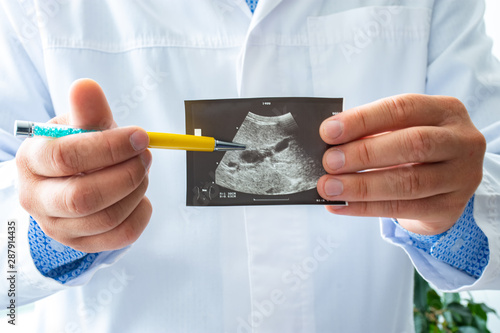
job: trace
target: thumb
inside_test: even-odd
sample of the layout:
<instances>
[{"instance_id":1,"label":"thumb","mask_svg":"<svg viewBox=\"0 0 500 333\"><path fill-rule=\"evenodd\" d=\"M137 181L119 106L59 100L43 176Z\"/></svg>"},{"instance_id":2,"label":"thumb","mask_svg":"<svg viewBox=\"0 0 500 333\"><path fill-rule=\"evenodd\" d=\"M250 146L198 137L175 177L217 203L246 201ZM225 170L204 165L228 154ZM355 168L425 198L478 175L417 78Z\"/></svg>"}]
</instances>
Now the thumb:
<instances>
[{"instance_id":1,"label":"thumb","mask_svg":"<svg viewBox=\"0 0 500 333\"><path fill-rule=\"evenodd\" d=\"M70 89L70 102L71 110L69 114L69 124L76 127L99 129L100 130L112 128L117 126L113 119L112 113L104 93L98 83L90 79L79 79L74 82Z\"/></svg>"}]
</instances>

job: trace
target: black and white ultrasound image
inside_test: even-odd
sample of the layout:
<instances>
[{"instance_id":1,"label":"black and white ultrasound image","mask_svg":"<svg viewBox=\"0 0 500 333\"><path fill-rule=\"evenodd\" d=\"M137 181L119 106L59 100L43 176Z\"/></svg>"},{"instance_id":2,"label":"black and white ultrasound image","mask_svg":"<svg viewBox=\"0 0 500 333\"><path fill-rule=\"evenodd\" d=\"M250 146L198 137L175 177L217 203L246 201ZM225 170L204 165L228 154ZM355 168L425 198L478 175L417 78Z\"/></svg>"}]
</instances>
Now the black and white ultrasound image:
<instances>
[{"instance_id":1,"label":"black and white ultrasound image","mask_svg":"<svg viewBox=\"0 0 500 333\"><path fill-rule=\"evenodd\" d=\"M333 202L322 199L317 193L316 184L319 178L325 174L322 164L322 156L329 147L319 137L319 125L327 118L342 111L342 99L336 98L253 98L247 99L209 100L186 101L186 134L212 136L219 140L246 144L246 151L212 152L187 152L187 206L273 205L284 204L345 204L345 202Z\"/></svg>"},{"instance_id":2,"label":"black and white ultrasound image","mask_svg":"<svg viewBox=\"0 0 500 333\"><path fill-rule=\"evenodd\" d=\"M215 172L215 184L240 192L259 195L287 195L301 192L315 188L317 181L324 173L321 161L310 154L305 141L300 139L300 129L294 118L290 112L277 116L262 116L249 112L234 137L234 142L241 142L247 144L247 150L226 152Z\"/></svg>"}]
</instances>

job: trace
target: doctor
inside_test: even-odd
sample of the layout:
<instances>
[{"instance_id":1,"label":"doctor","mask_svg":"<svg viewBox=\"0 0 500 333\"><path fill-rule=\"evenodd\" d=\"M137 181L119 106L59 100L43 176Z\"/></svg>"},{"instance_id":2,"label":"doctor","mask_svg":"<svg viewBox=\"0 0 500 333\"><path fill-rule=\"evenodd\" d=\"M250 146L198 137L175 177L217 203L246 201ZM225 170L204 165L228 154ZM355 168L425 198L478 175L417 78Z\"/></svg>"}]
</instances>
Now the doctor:
<instances>
[{"instance_id":1,"label":"doctor","mask_svg":"<svg viewBox=\"0 0 500 333\"><path fill-rule=\"evenodd\" d=\"M500 156L500 66L490 53L491 42L484 36L482 1L464 0L456 9L444 0L414 2L390 0L293 2L274 0L249 1L233 0L163 2L38 0L18 2L0 1L2 100L0 186L3 235L7 235L7 222L16 224L17 305L35 302L40 332L162 332L412 332L412 266L442 290L500 289ZM294 96L345 97L347 112L325 121L319 130L325 142L335 145L323 157L327 174L318 183L318 192L326 199L350 201L349 207L324 209L317 206L205 208L186 208L184 152L148 151L145 131L184 132L183 100L257 96ZM34 139L21 143L10 134L15 118L99 127L108 131L70 136L56 140ZM12 302L5 293L1 294L2 307ZM7 257L7 247L2 245L2 257ZM9 271L2 260L2 273Z\"/></svg>"}]
</instances>

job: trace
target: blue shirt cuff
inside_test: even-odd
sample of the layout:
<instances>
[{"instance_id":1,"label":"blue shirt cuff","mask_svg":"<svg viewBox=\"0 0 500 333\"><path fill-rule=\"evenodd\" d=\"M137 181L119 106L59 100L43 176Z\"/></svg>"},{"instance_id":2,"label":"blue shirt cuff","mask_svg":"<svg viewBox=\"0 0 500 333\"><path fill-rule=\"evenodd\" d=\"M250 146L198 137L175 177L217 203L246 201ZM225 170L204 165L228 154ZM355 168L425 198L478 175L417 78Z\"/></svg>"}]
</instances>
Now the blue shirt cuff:
<instances>
[{"instance_id":1,"label":"blue shirt cuff","mask_svg":"<svg viewBox=\"0 0 500 333\"><path fill-rule=\"evenodd\" d=\"M86 271L90 267L97 257L98 253L91 254L75 250L67 246L63 245L47 236L41 229L34 219L30 216L30 225L28 231L28 237L31 255L36 267L42 275L49 277L63 284L77 277Z\"/></svg>"},{"instance_id":2,"label":"blue shirt cuff","mask_svg":"<svg viewBox=\"0 0 500 333\"><path fill-rule=\"evenodd\" d=\"M430 236L422 235L410 232L403 228L394 220L398 227L405 231L409 236L413 246L425 252L434 258L450 265L453 267L465 272L469 275L479 279L482 274L489 261L489 246L487 237L477 225L473 217L474 201L474 196L469 201L462 215L452 228L442 234Z\"/></svg>"}]
</instances>

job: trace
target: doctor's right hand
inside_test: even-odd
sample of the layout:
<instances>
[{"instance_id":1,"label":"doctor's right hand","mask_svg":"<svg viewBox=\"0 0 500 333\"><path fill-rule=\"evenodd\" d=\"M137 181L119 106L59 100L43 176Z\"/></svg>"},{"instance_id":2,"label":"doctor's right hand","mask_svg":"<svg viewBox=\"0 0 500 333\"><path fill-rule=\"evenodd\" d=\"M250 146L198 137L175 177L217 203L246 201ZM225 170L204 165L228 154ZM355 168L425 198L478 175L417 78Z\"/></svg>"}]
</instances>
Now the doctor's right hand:
<instances>
[{"instance_id":1,"label":"doctor's right hand","mask_svg":"<svg viewBox=\"0 0 500 333\"><path fill-rule=\"evenodd\" d=\"M151 204L145 195L148 184L148 173L152 160L152 155L147 148L149 141L147 133L139 127L129 127L117 128L104 93L97 83L88 79L81 79L73 84L70 95L71 113L54 118L50 122L82 127L98 128L105 131L77 134L55 139L47 138L32 138L24 141L16 156L20 188L19 200L22 206L37 222L46 235L59 242L76 250L92 253L123 248L135 242L146 228L152 213Z\"/></svg>"}]
</instances>

